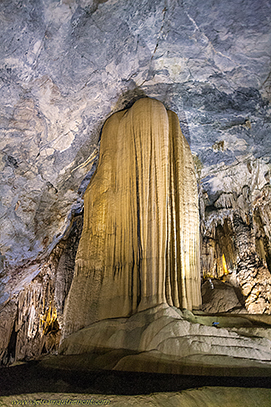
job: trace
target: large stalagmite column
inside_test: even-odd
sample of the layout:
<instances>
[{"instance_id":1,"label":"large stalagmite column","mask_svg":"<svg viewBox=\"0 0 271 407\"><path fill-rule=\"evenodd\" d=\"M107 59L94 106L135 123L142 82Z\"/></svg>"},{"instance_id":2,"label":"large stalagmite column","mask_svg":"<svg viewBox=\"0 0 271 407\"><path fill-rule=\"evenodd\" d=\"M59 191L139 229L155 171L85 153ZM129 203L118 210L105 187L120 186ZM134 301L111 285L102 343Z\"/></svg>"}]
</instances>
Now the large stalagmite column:
<instances>
[{"instance_id":1,"label":"large stalagmite column","mask_svg":"<svg viewBox=\"0 0 271 407\"><path fill-rule=\"evenodd\" d=\"M191 309L199 307L201 303L200 286L198 199L196 181L190 148L181 131L177 115L165 109L162 103L152 99L146 98L137 101L131 108L112 115L106 122L102 131L99 166L85 193L84 225L76 259L75 273L65 308L64 332L65 336L96 321L107 318L128 316L136 312L164 303L178 307Z\"/></svg>"}]
</instances>

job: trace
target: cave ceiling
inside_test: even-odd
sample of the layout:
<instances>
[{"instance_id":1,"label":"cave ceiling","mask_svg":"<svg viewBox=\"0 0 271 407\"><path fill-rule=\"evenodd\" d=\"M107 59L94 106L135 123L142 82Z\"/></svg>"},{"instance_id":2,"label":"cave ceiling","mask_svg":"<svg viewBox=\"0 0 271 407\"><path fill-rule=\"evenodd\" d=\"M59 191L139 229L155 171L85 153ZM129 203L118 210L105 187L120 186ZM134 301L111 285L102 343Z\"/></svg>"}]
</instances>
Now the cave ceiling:
<instances>
[{"instance_id":1,"label":"cave ceiling","mask_svg":"<svg viewBox=\"0 0 271 407\"><path fill-rule=\"evenodd\" d=\"M269 185L271 172L270 111L271 2L267 0L206 1L194 0L61 0L2 0L0 4L1 37L0 46L0 125L1 129L0 176L1 199L0 208L1 291L1 303L5 302L10 294L16 293L39 273L39 266L66 232L74 214L82 212L84 191L95 169L99 152L99 136L104 121L113 113L129 106L140 97L153 97L178 114L182 130L189 143L195 162L200 190L210 206L218 202L220 196L239 194L249 185L252 199L256 199L264 188Z\"/></svg>"}]
</instances>

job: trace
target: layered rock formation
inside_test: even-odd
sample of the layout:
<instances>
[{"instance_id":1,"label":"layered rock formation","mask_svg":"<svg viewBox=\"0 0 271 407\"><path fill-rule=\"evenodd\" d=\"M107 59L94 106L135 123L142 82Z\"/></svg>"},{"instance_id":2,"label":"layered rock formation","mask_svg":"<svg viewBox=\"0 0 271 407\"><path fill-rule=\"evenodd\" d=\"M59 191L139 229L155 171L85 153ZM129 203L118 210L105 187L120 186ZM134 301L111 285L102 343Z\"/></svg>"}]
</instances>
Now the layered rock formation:
<instances>
[{"instance_id":1,"label":"layered rock formation","mask_svg":"<svg viewBox=\"0 0 271 407\"><path fill-rule=\"evenodd\" d=\"M12 1L4 0L0 2L1 28L0 55L0 128L1 132L0 171L1 200L0 205L0 353L5 361L32 356L43 348L42 341L51 335L43 331L41 324L56 308L58 325L62 327L63 307L72 279L74 258L78 241L61 255L74 215L82 211L84 191L95 170L99 149L99 132L104 121L113 113L128 107L140 97L156 98L178 115L182 130L192 150L200 193L201 245L202 273L210 290L204 310L259 313L270 313L270 177L271 171L270 130L270 56L268 51L271 37L270 22L270 5L268 1L237 0L233 2L189 0L182 1L146 0L95 1L85 0Z\"/></svg>"},{"instance_id":2,"label":"layered rock formation","mask_svg":"<svg viewBox=\"0 0 271 407\"><path fill-rule=\"evenodd\" d=\"M108 369L159 373L194 374L212 374L212 368L219 374L225 374L226 367L228 376L236 374L235 369L240 368L240 374L247 375L246 368L254 369L257 375L257 369L262 369L260 375L270 374L271 362L271 338L270 327L262 331L255 328L250 320L239 318L226 319L218 321L219 328L210 326L216 317L209 318L209 321L204 321L204 317L193 318L193 313L183 313L179 310L165 304L147 310L139 312L129 318L112 318L97 322L67 337L61 344L60 353L64 355L63 367L77 369L80 365L84 369ZM85 362L80 358L76 359L80 354L84 355ZM58 360L52 360L51 365L57 365ZM235 331L228 327L237 326Z\"/></svg>"},{"instance_id":3,"label":"layered rock formation","mask_svg":"<svg viewBox=\"0 0 271 407\"><path fill-rule=\"evenodd\" d=\"M74 277L65 307L63 340L60 351L63 355L92 354L90 364L93 368L171 373L193 373L193 367L208 367L211 361L213 367L271 367L271 342L259 332L252 338L239 335L226 329L206 326L198 323L190 317L188 322L178 308L191 308L200 306L199 229L197 188L190 150L179 128L178 118L171 112L167 112L161 103L155 100L145 98L139 100L129 109L113 115L105 124L101 136L100 159L96 172L85 193L84 226L77 253ZM227 260L223 257L224 268ZM199 317L199 322L205 321Z\"/></svg>"},{"instance_id":4,"label":"layered rock formation","mask_svg":"<svg viewBox=\"0 0 271 407\"><path fill-rule=\"evenodd\" d=\"M105 124L101 136L100 158L97 170L85 194L84 225L76 259L75 274L67 300L64 325L66 335L99 320L112 317L122 317L164 303L178 307L191 309L199 307L201 303L200 284L198 195L192 157L189 146L180 129L178 118L173 112L167 111L161 103L152 99L144 98L139 100L129 109L112 115Z\"/></svg>"},{"instance_id":5,"label":"layered rock formation","mask_svg":"<svg viewBox=\"0 0 271 407\"><path fill-rule=\"evenodd\" d=\"M268 99L270 102L270 73L268 49L270 41L269 2L256 3L250 0L238 0L233 3L193 0L166 2L162 0L104 1L82 0L24 2L3 0L1 4L1 99L0 120L2 134L0 160L1 186L0 225L1 229L0 248L3 261L0 265L1 281L0 301L5 302L13 295L14 269L25 265L33 279L36 272L28 267L28 262L51 252L68 225L70 212L79 197L77 191L85 177L89 179L94 157L98 149L99 130L107 117L142 96L154 97L178 114L184 134L202 170L200 180L212 203L219 193L235 192L239 195L241 187L256 182L260 192L264 185L263 181L270 184L270 124ZM24 288L24 279L17 275L17 290ZM250 168L253 180L247 179L246 167Z\"/></svg>"}]
</instances>

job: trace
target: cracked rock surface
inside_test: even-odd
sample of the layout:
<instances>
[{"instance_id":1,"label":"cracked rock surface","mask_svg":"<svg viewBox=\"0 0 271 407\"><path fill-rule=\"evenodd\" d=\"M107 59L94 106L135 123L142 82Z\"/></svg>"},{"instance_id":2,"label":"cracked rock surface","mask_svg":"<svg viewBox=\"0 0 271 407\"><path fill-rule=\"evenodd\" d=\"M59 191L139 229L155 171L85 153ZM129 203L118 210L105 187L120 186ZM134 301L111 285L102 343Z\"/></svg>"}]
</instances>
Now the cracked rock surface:
<instances>
[{"instance_id":1,"label":"cracked rock surface","mask_svg":"<svg viewBox=\"0 0 271 407\"><path fill-rule=\"evenodd\" d=\"M129 106L139 98L145 96L157 99L178 115L182 131L189 143L194 159L199 183L202 244L202 274L208 278L224 278L243 288L244 301L249 312L270 312L271 295L270 288L271 250L270 180L271 176L270 109L271 4L269 0L238 0L232 2L205 0L64 0L59 2L52 0L2 0L0 4L0 132L0 231L0 304L4 305L13 296L18 302L18 293L24 289L31 291L28 284L40 274L47 280L51 272L42 274L49 255L56 246L69 232L74 218L82 213L84 191L95 170L99 153L99 136L103 123L113 113ZM57 301L63 301L69 285L61 273L56 279ZM6 312L13 320L16 314L13 301ZM256 287L253 282L254 275L259 275L260 280ZM6 332L12 336L12 327L5 325ZM237 245L239 231L242 238ZM259 264L260 272L254 270ZM50 292L45 301L50 301Z\"/></svg>"}]
</instances>

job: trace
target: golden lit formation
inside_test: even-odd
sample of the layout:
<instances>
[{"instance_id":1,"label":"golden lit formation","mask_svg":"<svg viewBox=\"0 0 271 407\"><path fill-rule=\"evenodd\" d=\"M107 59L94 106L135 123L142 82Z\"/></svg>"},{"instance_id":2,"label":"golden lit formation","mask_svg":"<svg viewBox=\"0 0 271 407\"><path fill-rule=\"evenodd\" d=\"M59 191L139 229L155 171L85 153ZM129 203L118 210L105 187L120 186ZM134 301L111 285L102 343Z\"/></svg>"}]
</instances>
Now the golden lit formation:
<instances>
[{"instance_id":1,"label":"golden lit formation","mask_svg":"<svg viewBox=\"0 0 271 407\"><path fill-rule=\"evenodd\" d=\"M45 313L45 314L40 316L40 329L43 334L47 334L47 333L55 328L58 328L57 315L57 311L55 307L52 307L51 303Z\"/></svg>"},{"instance_id":2,"label":"golden lit formation","mask_svg":"<svg viewBox=\"0 0 271 407\"><path fill-rule=\"evenodd\" d=\"M223 253L222 258L222 262L223 274L225 275L229 274L229 270L228 270L225 258L225 256Z\"/></svg>"},{"instance_id":3,"label":"golden lit formation","mask_svg":"<svg viewBox=\"0 0 271 407\"><path fill-rule=\"evenodd\" d=\"M98 168L86 191L84 201L84 226L77 254L75 272L65 309L64 324L65 336L96 321L108 318L123 317L165 303L181 308L194 309L201 305L200 282L198 195L191 150L181 131L177 114L167 111L161 102L146 97L137 101L131 108L114 114L106 121L102 133Z\"/></svg>"}]
</instances>

